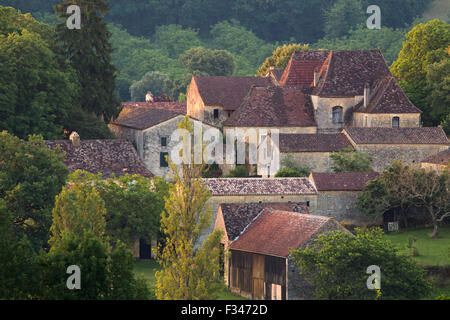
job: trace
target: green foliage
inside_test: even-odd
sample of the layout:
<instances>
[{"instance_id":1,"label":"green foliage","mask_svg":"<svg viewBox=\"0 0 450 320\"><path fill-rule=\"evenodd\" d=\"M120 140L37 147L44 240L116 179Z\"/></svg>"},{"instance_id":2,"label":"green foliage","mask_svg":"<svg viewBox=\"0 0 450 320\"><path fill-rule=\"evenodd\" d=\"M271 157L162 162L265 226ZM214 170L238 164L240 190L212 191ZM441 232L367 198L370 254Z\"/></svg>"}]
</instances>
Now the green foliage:
<instances>
[{"instance_id":1,"label":"green foliage","mask_svg":"<svg viewBox=\"0 0 450 320\"><path fill-rule=\"evenodd\" d=\"M217 178L221 176L222 175L222 171L217 163L213 162L215 163L208 165L205 166L205 169L202 175L203 178Z\"/></svg>"},{"instance_id":2,"label":"green foliage","mask_svg":"<svg viewBox=\"0 0 450 320\"><path fill-rule=\"evenodd\" d=\"M400 80L400 84L412 102L424 111L422 118L425 125L438 125L446 116L439 102L444 97L448 95L448 89L445 88L445 79L442 85L435 83L447 77L446 74L442 75L436 75L436 71L440 71L439 67L445 67L445 62L440 65L439 62L449 59L447 49L450 42L450 25L440 20L431 20L431 21L417 25L406 35L406 39L400 52L398 58L390 68L395 77Z\"/></svg>"},{"instance_id":3,"label":"green foliage","mask_svg":"<svg viewBox=\"0 0 450 320\"><path fill-rule=\"evenodd\" d=\"M450 135L450 113L442 120L441 125L443 129L446 133L448 135Z\"/></svg>"},{"instance_id":4,"label":"green foliage","mask_svg":"<svg viewBox=\"0 0 450 320\"><path fill-rule=\"evenodd\" d=\"M65 183L68 174L68 170L62 161L63 155L57 151L49 150L45 145L41 136L30 136L29 140L26 142L3 131L0 135L0 198L5 200L7 210L12 216L15 231L22 237L26 235L36 248L46 243L48 239L51 222L51 211L54 205L56 195L60 193L61 189Z\"/></svg>"},{"instance_id":5,"label":"green foliage","mask_svg":"<svg viewBox=\"0 0 450 320\"><path fill-rule=\"evenodd\" d=\"M179 61L183 64L189 74L195 75L226 76L232 75L235 68L235 64L233 56L228 52L224 50L209 50L201 47L197 47L189 50L180 56Z\"/></svg>"},{"instance_id":6,"label":"green foliage","mask_svg":"<svg viewBox=\"0 0 450 320\"><path fill-rule=\"evenodd\" d=\"M202 45L201 41L198 37L198 33L194 30L189 28L184 30L183 27L179 25L175 25L174 24L161 26L156 28L156 31L152 38L154 43L161 49L166 52L170 58L177 59L179 55L185 52L194 47L198 47Z\"/></svg>"},{"instance_id":7,"label":"green foliage","mask_svg":"<svg viewBox=\"0 0 450 320\"><path fill-rule=\"evenodd\" d=\"M292 44L290 45L284 45L276 48L272 55L272 56L266 58L266 59L258 70L258 76L265 76L269 71L270 67L276 67L281 70L284 70L288 63L294 51L309 50L309 44L301 45L303 44Z\"/></svg>"},{"instance_id":8,"label":"green foliage","mask_svg":"<svg viewBox=\"0 0 450 320\"><path fill-rule=\"evenodd\" d=\"M103 18L109 9L106 0L98 0L94 2L87 0L79 0L75 1L67 0L61 0L60 4L55 6L55 10L64 21L56 26L56 30L60 57L63 61L68 61L71 67L76 71L77 79L81 89L80 102L81 107L84 111L92 113L101 118L107 123L114 117L117 117L120 111L120 102L116 96L116 69L111 62L111 54L113 50L110 41L111 35L106 26L106 23ZM75 3L81 7L81 13L82 21L80 30L71 30L67 28L65 20L70 16L67 12L67 7Z\"/></svg>"},{"instance_id":9,"label":"green foliage","mask_svg":"<svg viewBox=\"0 0 450 320\"><path fill-rule=\"evenodd\" d=\"M431 114L432 118L442 122L447 117L450 115L450 44L447 50L448 54L442 61L429 65L427 71L427 82L430 93L428 97L428 102L431 107ZM450 131L446 132L450 133Z\"/></svg>"},{"instance_id":10,"label":"green foliage","mask_svg":"<svg viewBox=\"0 0 450 320\"><path fill-rule=\"evenodd\" d=\"M351 29L355 29L361 25L365 20L365 12L362 7L361 0L337 0L331 9L325 12L325 22L324 31L326 35L326 38L338 38L347 35Z\"/></svg>"},{"instance_id":11,"label":"green foliage","mask_svg":"<svg viewBox=\"0 0 450 320\"><path fill-rule=\"evenodd\" d=\"M308 176L310 172L309 171L307 168L302 169L304 170L299 170L290 168L282 167L275 175L275 177L304 177Z\"/></svg>"},{"instance_id":12,"label":"green foliage","mask_svg":"<svg viewBox=\"0 0 450 320\"><path fill-rule=\"evenodd\" d=\"M374 171L371 167L372 158L365 152L361 152L355 151L352 147L348 147L338 152L331 153L330 157L333 161L331 168L334 172L365 172Z\"/></svg>"},{"instance_id":13,"label":"green foliage","mask_svg":"<svg viewBox=\"0 0 450 320\"><path fill-rule=\"evenodd\" d=\"M162 267L161 271L156 272L157 284L156 293L157 299L168 300L181 300L214 299L222 285L219 273L220 241L222 233L218 231L213 232L197 249L201 236L207 231L212 221L212 215L211 208L208 202L210 195L209 189L204 185L201 176L204 171L204 165L196 165L182 164L178 169L174 164L170 163L173 175L174 183L170 186L169 195L165 200L165 210L162 214L161 223L161 229L166 236L164 248L159 248L158 261ZM180 128L193 129L187 116L186 120L180 123Z\"/></svg>"},{"instance_id":14,"label":"green foliage","mask_svg":"<svg viewBox=\"0 0 450 320\"><path fill-rule=\"evenodd\" d=\"M248 177L249 175L249 173L245 165L237 165L235 168L231 169L227 175L224 176L227 178L241 178Z\"/></svg>"},{"instance_id":15,"label":"green foliage","mask_svg":"<svg viewBox=\"0 0 450 320\"><path fill-rule=\"evenodd\" d=\"M320 235L312 248L292 250L291 254L303 274L311 281L315 288L315 296L319 299L355 299L362 300L385 299L418 299L427 295L431 288L425 278L425 272L419 268L411 258L399 254L396 248L391 242L384 239L381 229L368 230L356 229L356 235L337 231L332 232L326 235ZM367 268L372 265L379 266L381 271L381 292L367 289L366 283L369 276L366 272Z\"/></svg>"},{"instance_id":16,"label":"green foliage","mask_svg":"<svg viewBox=\"0 0 450 320\"><path fill-rule=\"evenodd\" d=\"M151 71L146 73L140 81L135 82L130 86L130 90L131 96L132 101L145 101L145 97L147 92L151 92L155 96L160 96L164 91L164 87L165 81L168 76L163 73L155 71Z\"/></svg>"}]
</instances>

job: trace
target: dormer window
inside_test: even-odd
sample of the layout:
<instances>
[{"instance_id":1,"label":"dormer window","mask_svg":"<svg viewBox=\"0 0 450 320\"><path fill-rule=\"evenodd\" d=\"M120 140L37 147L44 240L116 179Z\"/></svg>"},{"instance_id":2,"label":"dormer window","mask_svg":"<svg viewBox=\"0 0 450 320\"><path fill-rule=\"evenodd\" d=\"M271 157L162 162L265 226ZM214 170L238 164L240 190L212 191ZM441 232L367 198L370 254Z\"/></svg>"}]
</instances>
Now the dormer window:
<instances>
[{"instance_id":1,"label":"dormer window","mask_svg":"<svg viewBox=\"0 0 450 320\"><path fill-rule=\"evenodd\" d=\"M343 108L339 106L335 106L337 107L333 107L332 112L332 120L333 124L342 124L343 122Z\"/></svg>"},{"instance_id":2,"label":"dormer window","mask_svg":"<svg viewBox=\"0 0 450 320\"><path fill-rule=\"evenodd\" d=\"M395 128L399 128L400 126L400 121L399 117L393 117L392 122L392 127Z\"/></svg>"}]
</instances>

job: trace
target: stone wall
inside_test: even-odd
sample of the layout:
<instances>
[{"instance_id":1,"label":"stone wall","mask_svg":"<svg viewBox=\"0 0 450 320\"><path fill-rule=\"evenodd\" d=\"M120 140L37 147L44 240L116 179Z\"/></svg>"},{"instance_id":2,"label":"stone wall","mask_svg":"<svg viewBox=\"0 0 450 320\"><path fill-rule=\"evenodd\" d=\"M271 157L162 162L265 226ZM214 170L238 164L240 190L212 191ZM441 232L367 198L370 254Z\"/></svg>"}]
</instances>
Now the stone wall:
<instances>
[{"instance_id":1,"label":"stone wall","mask_svg":"<svg viewBox=\"0 0 450 320\"><path fill-rule=\"evenodd\" d=\"M309 167L311 170L311 172L331 172L330 168L332 163L330 156L331 152L298 152L294 153L281 153L280 156L281 168L283 165L283 160L287 158L291 159L297 163L302 167Z\"/></svg>"},{"instance_id":2,"label":"stone wall","mask_svg":"<svg viewBox=\"0 0 450 320\"><path fill-rule=\"evenodd\" d=\"M396 160L401 160L416 168L420 167L421 161L448 148L448 145L406 145L408 144L401 145L382 144L375 145L363 144L354 146L357 151L366 152L373 158L372 164L372 168L376 171L380 172L387 168Z\"/></svg>"},{"instance_id":3,"label":"stone wall","mask_svg":"<svg viewBox=\"0 0 450 320\"><path fill-rule=\"evenodd\" d=\"M315 118L318 128L318 133L339 133L343 128L345 124L349 122L352 118L353 108L358 102L362 100L362 96L350 97L332 97L328 98L316 96L311 96L314 108L315 114ZM339 106L343 108L343 123L337 124L333 123L332 118L332 111L335 106Z\"/></svg>"},{"instance_id":4,"label":"stone wall","mask_svg":"<svg viewBox=\"0 0 450 320\"><path fill-rule=\"evenodd\" d=\"M433 170L437 172L439 174L443 173L445 169L447 166L439 164L430 163L424 162L421 163L421 168L423 168L429 170Z\"/></svg>"},{"instance_id":5,"label":"stone wall","mask_svg":"<svg viewBox=\"0 0 450 320\"><path fill-rule=\"evenodd\" d=\"M412 127L421 127L420 118L420 113L410 114L371 114L361 113L355 112L353 118L353 125L356 127L383 127L392 128L392 119L395 117L399 117L400 125L401 128Z\"/></svg>"}]
</instances>

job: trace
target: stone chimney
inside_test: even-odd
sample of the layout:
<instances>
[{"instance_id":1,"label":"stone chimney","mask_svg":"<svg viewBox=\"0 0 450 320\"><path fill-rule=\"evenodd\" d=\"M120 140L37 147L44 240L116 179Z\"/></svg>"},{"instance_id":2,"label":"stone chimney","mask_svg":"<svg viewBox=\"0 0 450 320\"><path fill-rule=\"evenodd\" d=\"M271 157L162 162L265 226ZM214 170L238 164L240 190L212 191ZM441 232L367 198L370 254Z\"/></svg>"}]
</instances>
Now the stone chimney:
<instances>
[{"instance_id":1,"label":"stone chimney","mask_svg":"<svg viewBox=\"0 0 450 320\"><path fill-rule=\"evenodd\" d=\"M364 107L367 108L369 104L370 100L370 86L368 82L366 82L364 88Z\"/></svg>"},{"instance_id":2,"label":"stone chimney","mask_svg":"<svg viewBox=\"0 0 450 320\"><path fill-rule=\"evenodd\" d=\"M76 132L72 132L70 136L69 137L70 141L71 140L73 146L78 147L80 147L81 146L80 137L78 133Z\"/></svg>"},{"instance_id":3,"label":"stone chimney","mask_svg":"<svg viewBox=\"0 0 450 320\"><path fill-rule=\"evenodd\" d=\"M147 92L145 99L146 102L154 102L154 98L151 92L149 92L151 91Z\"/></svg>"},{"instance_id":4,"label":"stone chimney","mask_svg":"<svg viewBox=\"0 0 450 320\"><path fill-rule=\"evenodd\" d=\"M314 87L318 87L317 86L319 82L320 77L320 73L318 68L317 67L314 71Z\"/></svg>"}]
</instances>

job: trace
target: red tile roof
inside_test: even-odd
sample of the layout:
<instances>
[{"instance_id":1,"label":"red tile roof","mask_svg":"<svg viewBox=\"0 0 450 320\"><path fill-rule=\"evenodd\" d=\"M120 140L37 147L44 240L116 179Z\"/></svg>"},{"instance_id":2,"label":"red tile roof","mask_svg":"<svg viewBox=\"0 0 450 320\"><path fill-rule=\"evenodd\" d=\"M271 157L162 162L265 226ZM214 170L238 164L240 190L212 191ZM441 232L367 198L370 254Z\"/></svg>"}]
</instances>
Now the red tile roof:
<instances>
[{"instance_id":1,"label":"red tile roof","mask_svg":"<svg viewBox=\"0 0 450 320\"><path fill-rule=\"evenodd\" d=\"M239 108L224 122L223 126L252 127L307 127L316 126L312 103L309 95L305 94L301 89L293 87L252 87Z\"/></svg>"},{"instance_id":2,"label":"red tile roof","mask_svg":"<svg viewBox=\"0 0 450 320\"><path fill-rule=\"evenodd\" d=\"M279 85L284 86L293 86L308 87L312 86L314 78L314 73L315 69L320 69L325 61L329 54L329 51L324 50L322 51L300 51L294 52L279 82Z\"/></svg>"},{"instance_id":3,"label":"red tile roof","mask_svg":"<svg viewBox=\"0 0 450 320\"><path fill-rule=\"evenodd\" d=\"M298 212L306 214L310 214L306 203L300 202L291 203L290 201L285 203L247 203L241 204L237 203L229 204L221 204L220 206L222 213L228 238L230 240L234 240L245 230L247 226L251 224L256 217L261 213L264 208L272 208L272 209L289 211Z\"/></svg>"},{"instance_id":4,"label":"red tile roof","mask_svg":"<svg viewBox=\"0 0 450 320\"><path fill-rule=\"evenodd\" d=\"M441 127L428 127L406 128L391 128L369 127L359 128L353 127L355 128L345 128L344 131L356 144L437 144L448 145L449 142L445 133Z\"/></svg>"},{"instance_id":5,"label":"red tile roof","mask_svg":"<svg viewBox=\"0 0 450 320\"><path fill-rule=\"evenodd\" d=\"M312 94L324 97L337 97L362 96L364 92L364 87L366 83L370 84L379 79L385 77L392 75L380 50L347 50L345 51L330 51L328 58L324 63L320 72L320 79L317 87L314 89Z\"/></svg>"},{"instance_id":6,"label":"red tile roof","mask_svg":"<svg viewBox=\"0 0 450 320\"><path fill-rule=\"evenodd\" d=\"M279 134L279 146L280 152L337 152L347 147L351 147L352 146L345 135L341 133L337 134Z\"/></svg>"},{"instance_id":7,"label":"red tile roof","mask_svg":"<svg viewBox=\"0 0 450 320\"><path fill-rule=\"evenodd\" d=\"M65 154L64 162L70 171L83 170L96 174L100 172L103 174L103 178L109 178L113 173L118 177L127 174L138 174L145 177L152 177L153 175L145 166L137 154L132 144L126 140L81 140L81 147L75 147L70 140L47 140L45 142L48 148L55 148L59 146Z\"/></svg>"},{"instance_id":8,"label":"red tile roof","mask_svg":"<svg viewBox=\"0 0 450 320\"><path fill-rule=\"evenodd\" d=\"M307 177L301 178L216 178L202 179L211 192L213 196L252 195L297 195L316 194L316 190Z\"/></svg>"},{"instance_id":9,"label":"red tile roof","mask_svg":"<svg viewBox=\"0 0 450 320\"><path fill-rule=\"evenodd\" d=\"M380 79L374 84L370 90L370 101L368 107L364 109L364 100L355 106L355 112L371 113L375 114L380 113L421 113L421 110L414 106L397 82L394 77L388 76Z\"/></svg>"},{"instance_id":10,"label":"red tile roof","mask_svg":"<svg viewBox=\"0 0 450 320\"><path fill-rule=\"evenodd\" d=\"M233 250L237 250L281 257L288 257L290 253L289 248L296 249L312 238L326 223L333 218L285 211L265 209L259 216L236 241L233 242L230 247Z\"/></svg>"},{"instance_id":11,"label":"red tile roof","mask_svg":"<svg viewBox=\"0 0 450 320\"><path fill-rule=\"evenodd\" d=\"M450 163L450 149L448 149L429 157L422 161L424 163L429 163L433 164L444 165L444 166Z\"/></svg>"},{"instance_id":12,"label":"red tile roof","mask_svg":"<svg viewBox=\"0 0 450 320\"><path fill-rule=\"evenodd\" d=\"M134 109L126 109L122 111L117 119L112 122L112 124L131 128L139 130L144 130L171 119L181 115L183 115L183 113L166 109L161 109L142 107L138 107Z\"/></svg>"},{"instance_id":13,"label":"red tile roof","mask_svg":"<svg viewBox=\"0 0 450 320\"><path fill-rule=\"evenodd\" d=\"M225 76L194 76L193 79L197 86L200 95L205 105L221 106L227 110L236 110L240 105L252 86L264 87L274 85L269 77L247 77Z\"/></svg>"},{"instance_id":14,"label":"red tile roof","mask_svg":"<svg viewBox=\"0 0 450 320\"><path fill-rule=\"evenodd\" d=\"M376 178L380 174L376 172L340 172L338 173L311 173L312 180L316 187L318 191L360 191L364 189L368 182Z\"/></svg>"}]
</instances>

